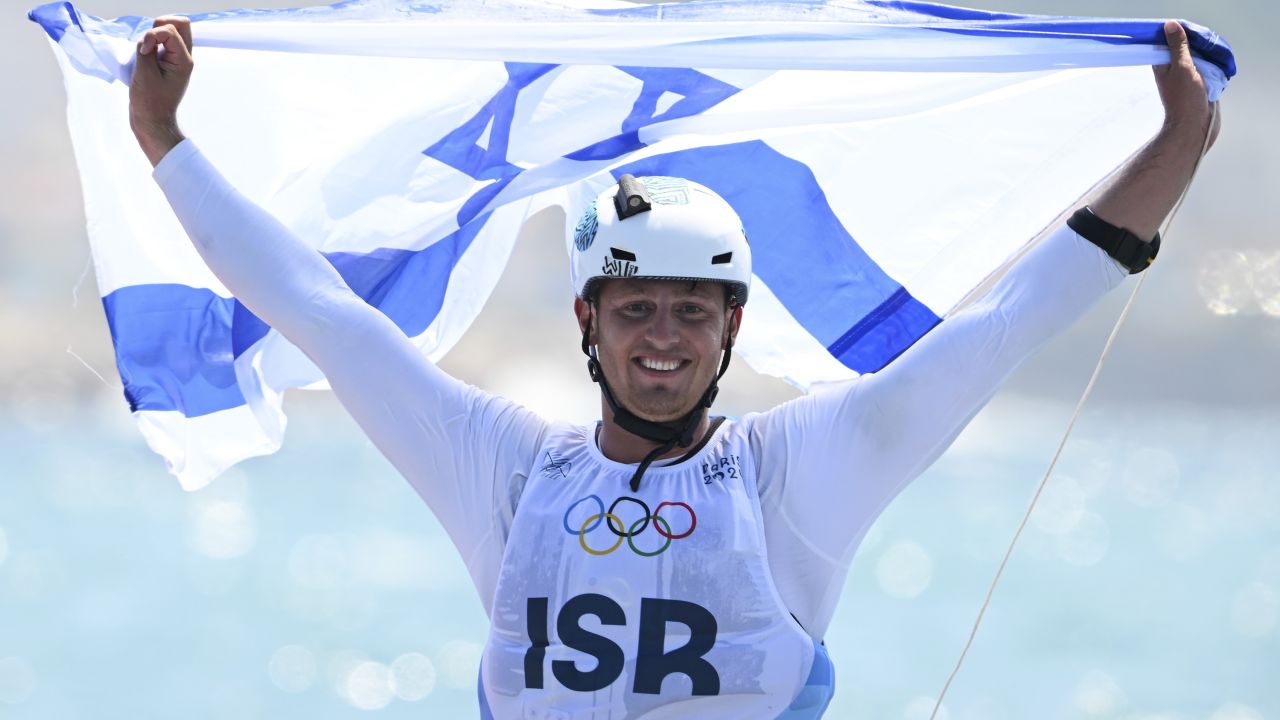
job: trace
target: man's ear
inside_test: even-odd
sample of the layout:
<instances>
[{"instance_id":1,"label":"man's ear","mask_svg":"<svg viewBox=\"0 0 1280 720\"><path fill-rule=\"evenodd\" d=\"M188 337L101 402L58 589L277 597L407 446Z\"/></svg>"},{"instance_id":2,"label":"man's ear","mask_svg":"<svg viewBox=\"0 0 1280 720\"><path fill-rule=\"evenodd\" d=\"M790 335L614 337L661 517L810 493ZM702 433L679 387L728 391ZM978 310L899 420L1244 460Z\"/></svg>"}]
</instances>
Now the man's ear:
<instances>
[{"instance_id":1,"label":"man's ear","mask_svg":"<svg viewBox=\"0 0 1280 720\"><path fill-rule=\"evenodd\" d=\"M736 338L740 327L743 310L741 306L736 305L732 308L728 323L729 327L729 342L736 345Z\"/></svg>"},{"instance_id":2,"label":"man's ear","mask_svg":"<svg viewBox=\"0 0 1280 720\"><path fill-rule=\"evenodd\" d=\"M577 317L579 328L579 332L585 332L590 321L590 305L581 298L575 297L574 304L574 311ZM589 340L589 344L594 344L595 340L593 335Z\"/></svg>"}]
</instances>

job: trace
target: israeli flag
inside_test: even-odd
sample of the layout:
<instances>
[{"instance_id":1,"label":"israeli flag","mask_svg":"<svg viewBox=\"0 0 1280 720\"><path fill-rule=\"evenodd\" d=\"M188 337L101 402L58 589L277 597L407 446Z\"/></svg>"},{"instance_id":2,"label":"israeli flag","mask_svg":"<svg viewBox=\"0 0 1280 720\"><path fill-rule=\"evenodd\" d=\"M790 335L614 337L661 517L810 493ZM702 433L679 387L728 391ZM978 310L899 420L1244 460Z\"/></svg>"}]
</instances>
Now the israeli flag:
<instances>
[{"instance_id":1,"label":"israeli flag","mask_svg":"<svg viewBox=\"0 0 1280 720\"><path fill-rule=\"evenodd\" d=\"M802 386L877 371L977 293L1156 132L1163 115L1148 65L1168 62L1161 22L997 14L923 3L874 0L729 0L647 6L602 0L350 0L329 6L289 10L244 10L192 16L198 67L180 123L235 186L325 255L357 293L390 317L434 361L443 356L467 329L495 285L525 218L550 205L564 208L570 228L587 202L622 174L684 176L716 190L740 212L754 251L751 315L736 349L754 368ZM202 263L154 182L128 127L127 89L136 39L152 18L98 19L60 1L30 11L51 40L67 86L69 122L82 182L94 262L126 397L147 441L187 489L201 487L233 463L280 448L286 424L280 401L285 388L323 387L323 375L302 353L236 301ZM1188 26L1198 64L1215 100L1235 71L1230 47L1207 28Z\"/></svg>"}]
</instances>

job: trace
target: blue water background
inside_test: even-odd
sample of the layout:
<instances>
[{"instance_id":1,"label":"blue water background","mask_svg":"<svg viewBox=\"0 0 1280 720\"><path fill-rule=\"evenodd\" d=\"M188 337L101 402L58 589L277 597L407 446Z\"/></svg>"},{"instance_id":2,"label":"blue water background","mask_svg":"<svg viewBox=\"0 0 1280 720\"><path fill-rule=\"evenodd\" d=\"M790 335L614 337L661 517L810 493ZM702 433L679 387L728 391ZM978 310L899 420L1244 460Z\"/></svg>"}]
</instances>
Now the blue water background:
<instances>
[{"instance_id":1,"label":"blue water background","mask_svg":"<svg viewBox=\"0 0 1280 720\"><path fill-rule=\"evenodd\" d=\"M476 651L485 638L486 620L461 563L432 515L332 402L323 398L295 403L288 442L279 455L250 461L199 493L184 493L142 443L120 401L102 401L67 415L4 420L0 432L5 468L0 501L0 717L24 720L87 718L473 718ZM1278 421L1265 414L1182 406L1087 412L1009 567L973 649L947 699L948 718L1239 718L1280 717L1280 486L1276 483ZM971 427L947 456L899 497L876 525L857 557L827 641L839 673L832 718L925 718L962 645L1001 554L1045 466L1068 409L1003 396ZM353 702L349 671L363 659L386 666L409 652L426 658L435 671L434 688L422 699L401 700L368 688ZM833 467L831 482L848 481Z\"/></svg>"}]
</instances>

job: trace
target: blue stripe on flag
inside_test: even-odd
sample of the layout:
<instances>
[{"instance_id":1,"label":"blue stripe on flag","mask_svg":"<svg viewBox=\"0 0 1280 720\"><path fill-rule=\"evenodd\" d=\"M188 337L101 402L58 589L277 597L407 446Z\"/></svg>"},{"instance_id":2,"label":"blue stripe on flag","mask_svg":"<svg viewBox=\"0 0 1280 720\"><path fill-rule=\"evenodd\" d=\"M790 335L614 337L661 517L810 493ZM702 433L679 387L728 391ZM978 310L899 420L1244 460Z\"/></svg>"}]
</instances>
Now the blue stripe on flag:
<instances>
[{"instance_id":1,"label":"blue stripe on flag","mask_svg":"<svg viewBox=\"0 0 1280 720\"><path fill-rule=\"evenodd\" d=\"M111 21L105 21L90 15L81 14L70 2L56 2L39 6L29 11L28 18L41 25L51 39L58 43L69 63L80 73L101 79L109 83L122 79L117 76L117 71L97 55L101 50L85 39L90 35L99 35L127 39L153 25L153 19L139 16L123 16ZM80 30L68 41L63 41L72 26Z\"/></svg>"},{"instance_id":2,"label":"blue stripe on flag","mask_svg":"<svg viewBox=\"0 0 1280 720\"><path fill-rule=\"evenodd\" d=\"M867 4L893 11L908 12L925 17L954 21L971 21L975 24L967 27L946 26L933 28L943 31L969 35L998 37L1029 36L1052 36L1056 38L1078 38L1119 45L1140 44L1164 45L1163 21L1147 19L1121 19L1012 14L941 5L913 0L864 0ZM1188 32L1189 44L1193 52L1221 68L1228 78L1234 77L1237 69L1231 46L1215 32L1207 27L1181 20Z\"/></svg>"},{"instance_id":3,"label":"blue stripe on flag","mask_svg":"<svg viewBox=\"0 0 1280 720\"><path fill-rule=\"evenodd\" d=\"M509 80L472 117L422 152L477 180L494 180L474 194L464 203L457 216L458 225L464 225L491 203L525 169L507 160L510 134L520 93L536 81L561 66L524 63L504 63ZM700 114L742 90L696 70L684 68L649 68L617 67L616 69L642 81L642 88L628 115L622 121L619 134L598 141L567 154L566 159L585 162L613 159L647 146L640 139L640 130L653 124ZM558 186L561 181L553 176L543 180L527 182L520 198L506 198L507 203ZM670 107L659 113L657 107L659 99L668 94L681 96ZM484 148L477 142L489 127L489 140Z\"/></svg>"},{"instance_id":4,"label":"blue stripe on flag","mask_svg":"<svg viewBox=\"0 0 1280 720\"><path fill-rule=\"evenodd\" d=\"M883 367L940 321L938 317L887 275L857 244L836 217L809 167L774 150L761 140L734 144L690 149L651 157L614 169L614 175L673 175L699 182L720 194L739 212L752 247L754 273L765 282L792 315L842 363L860 373L873 372Z\"/></svg>"},{"instance_id":5,"label":"blue stripe on flag","mask_svg":"<svg viewBox=\"0 0 1280 720\"><path fill-rule=\"evenodd\" d=\"M867 0L859 4L846 5L817 0L771 4L794 11L793 18L854 22L887 18L894 26L971 35L1003 37L1025 36L1086 39L1113 44L1164 44L1161 20L1120 20L997 13L908 0ZM40 24L52 39L59 42L71 26L91 26L93 31L127 38L152 23L150 18L127 16L108 21L81 13L69 2L51 2L29 10L29 19ZM585 8L587 15L674 21L702 18L730 19L736 7L725 3L662 4L632 8ZM348 7L358 7L363 0L345 0L329 6L280 9L241 9L188 15L194 21L228 18L319 19ZM1184 21L1193 52L1221 68L1228 79L1235 76L1237 69L1231 45L1209 28ZM114 77L90 58L76 65L80 71L110 80ZM412 5L411 11L424 14L441 12L439 5ZM548 12L548 18L562 17ZM751 7L750 2L738 7Z\"/></svg>"},{"instance_id":6,"label":"blue stripe on flag","mask_svg":"<svg viewBox=\"0 0 1280 720\"><path fill-rule=\"evenodd\" d=\"M265 335L270 328L235 299L221 297L209 290L174 284L148 284L121 288L102 298L130 411L179 411L191 418L246 404L235 378L234 360ZM490 216L486 214L421 251L379 249L369 253L330 253L324 254L356 294L388 316L410 337L423 333L440 311L451 272Z\"/></svg>"},{"instance_id":7,"label":"blue stripe on flag","mask_svg":"<svg viewBox=\"0 0 1280 720\"><path fill-rule=\"evenodd\" d=\"M994 25L979 24L966 27L938 27L940 31L964 35L1006 38L1019 37L1034 37L1075 38L1116 45L1167 45L1161 21L1143 20L1085 20L1049 18L1024 22L1004 22ZM1181 21L1187 32L1189 45L1193 53L1220 68L1228 79L1236 76L1237 68L1233 52L1228 42L1209 28L1185 21Z\"/></svg>"},{"instance_id":8,"label":"blue stripe on flag","mask_svg":"<svg viewBox=\"0 0 1280 720\"><path fill-rule=\"evenodd\" d=\"M126 398L131 410L178 410L189 418L244 404L245 400L236 382L233 360L231 334L234 299L220 297L209 290L174 284L154 284L120 288L104 297L103 302Z\"/></svg>"},{"instance_id":9,"label":"blue stripe on flag","mask_svg":"<svg viewBox=\"0 0 1280 720\"><path fill-rule=\"evenodd\" d=\"M521 91L557 67L551 64L504 63L509 81L470 119L422 152L426 156L434 158L475 179L495 181L475 193L464 203L457 216L458 225L464 226L524 170L507 160L509 140L517 100ZM486 128L490 129L488 144L482 148L478 143Z\"/></svg>"},{"instance_id":10,"label":"blue stripe on flag","mask_svg":"<svg viewBox=\"0 0 1280 720\"><path fill-rule=\"evenodd\" d=\"M807 19L836 22L885 22L897 28L946 32L973 36L1078 38L1119 45L1148 44L1165 44L1161 21L1148 19L1118 19L1002 13L909 0L863 0L857 3L831 2L827 0L798 0L784 3L769 3L773 7L782 7L798 13L785 19ZM736 6L732 3L667 3L618 8L586 8L587 13L609 17L667 21L757 19L753 14L740 17L734 13L740 8L748 8L747 13L756 13L750 2ZM1236 74L1236 64L1231 46L1215 32L1204 26L1183 21L1194 53L1218 66L1229 79Z\"/></svg>"},{"instance_id":11,"label":"blue stripe on flag","mask_svg":"<svg viewBox=\"0 0 1280 720\"><path fill-rule=\"evenodd\" d=\"M491 215L487 212L445 238L421 250L378 249L370 253L331 253L325 254L355 293L385 314L410 337L418 336L429 327L442 308L446 289L454 268Z\"/></svg>"},{"instance_id":12,"label":"blue stripe on flag","mask_svg":"<svg viewBox=\"0 0 1280 720\"><path fill-rule=\"evenodd\" d=\"M69 3L57 2L39 6L29 11L28 19L41 25L53 41L60 42L70 25L79 25L79 21L74 7Z\"/></svg>"},{"instance_id":13,"label":"blue stripe on flag","mask_svg":"<svg viewBox=\"0 0 1280 720\"><path fill-rule=\"evenodd\" d=\"M653 124L698 115L740 92L739 88L695 70L687 68L648 68L619 66L617 69L643 82L640 93L629 114L621 124L622 133L567 154L568 159L583 161L615 158L648 146L640 138L640 130ZM657 102L666 93L683 96L661 113L657 113Z\"/></svg>"},{"instance_id":14,"label":"blue stripe on flag","mask_svg":"<svg viewBox=\"0 0 1280 720\"><path fill-rule=\"evenodd\" d=\"M39 24L55 42L60 42L70 28L74 26L83 32L127 39L153 26L153 18L144 16L132 15L120 16L111 20L104 20L95 16L82 14L71 2L52 2L34 8L28 12L28 19Z\"/></svg>"}]
</instances>

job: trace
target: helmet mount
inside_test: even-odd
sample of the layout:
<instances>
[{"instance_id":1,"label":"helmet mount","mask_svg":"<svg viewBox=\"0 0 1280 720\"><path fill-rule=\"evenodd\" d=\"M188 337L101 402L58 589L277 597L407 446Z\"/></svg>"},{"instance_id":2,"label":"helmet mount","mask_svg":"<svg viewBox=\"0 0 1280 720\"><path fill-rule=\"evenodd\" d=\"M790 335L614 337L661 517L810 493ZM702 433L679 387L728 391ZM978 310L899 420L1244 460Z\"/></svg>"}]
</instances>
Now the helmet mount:
<instances>
[{"instance_id":1,"label":"helmet mount","mask_svg":"<svg viewBox=\"0 0 1280 720\"><path fill-rule=\"evenodd\" d=\"M615 209L620 220L628 218L640 213L650 211L652 206L647 190L643 183L630 174L624 174L618 181L618 190L614 197Z\"/></svg>"}]
</instances>

